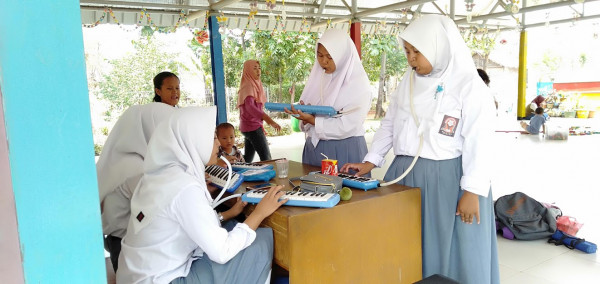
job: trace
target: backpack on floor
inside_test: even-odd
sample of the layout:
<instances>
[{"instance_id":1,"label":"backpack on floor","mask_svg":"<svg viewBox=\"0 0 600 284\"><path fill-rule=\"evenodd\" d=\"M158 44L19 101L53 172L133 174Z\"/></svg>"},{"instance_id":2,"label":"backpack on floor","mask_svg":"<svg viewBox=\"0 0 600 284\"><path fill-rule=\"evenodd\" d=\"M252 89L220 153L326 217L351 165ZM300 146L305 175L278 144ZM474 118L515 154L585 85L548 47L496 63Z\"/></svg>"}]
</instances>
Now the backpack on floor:
<instances>
[{"instance_id":1,"label":"backpack on floor","mask_svg":"<svg viewBox=\"0 0 600 284\"><path fill-rule=\"evenodd\" d=\"M556 220L551 211L539 202L532 198L521 192L517 192L513 194L503 196L497 199L494 206L497 221L503 226L509 229L516 239L523 240L545 239L549 237L556 231L557 227Z\"/></svg>"}]
</instances>

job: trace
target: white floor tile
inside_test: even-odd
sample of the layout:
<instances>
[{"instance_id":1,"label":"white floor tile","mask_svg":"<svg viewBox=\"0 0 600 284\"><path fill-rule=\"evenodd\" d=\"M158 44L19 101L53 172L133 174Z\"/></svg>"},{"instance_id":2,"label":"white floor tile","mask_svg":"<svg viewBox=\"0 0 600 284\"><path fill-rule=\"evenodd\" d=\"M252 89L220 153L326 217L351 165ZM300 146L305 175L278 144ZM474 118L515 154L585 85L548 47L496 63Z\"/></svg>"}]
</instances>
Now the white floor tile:
<instances>
[{"instance_id":1,"label":"white floor tile","mask_svg":"<svg viewBox=\"0 0 600 284\"><path fill-rule=\"evenodd\" d=\"M558 283L572 283L585 284L600 283L600 263L583 259L570 254L565 254L542 263L526 271L525 272L534 276L547 278Z\"/></svg>"},{"instance_id":2,"label":"white floor tile","mask_svg":"<svg viewBox=\"0 0 600 284\"><path fill-rule=\"evenodd\" d=\"M521 272L505 280L501 280L501 284L561 284L561 282L555 282L547 278L535 276L528 273L525 273ZM577 283L575 282L569 282L572 283Z\"/></svg>"},{"instance_id":3,"label":"white floor tile","mask_svg":"<svg viewBox=\"0 0 600 284\"><path fill-rule=\"evenodd\" d=\"M508 240L498 236L498 243L499 263L505 266L521 272L533 267L543 262L559 256L568 253L569 249L563 246L557 246L550 244L545 240L522 241L516 240Z\"/></svg>"},{"instance_id":4,"label":"white floor tile","mask_svg":"<svg viewBox=\"0 0 600 284\"><path fill-rule=\"evenodd\" d=\"M504 281L509 279L509 278L514 276L520 273L519 271L510 267L503 265L499 265L500 279L501 283L504 283Z\"/></svg>"},{"instance_id":5,"label":"white floor tile","mask_svg":"<svg viewBox=\"0 0 600 284\"><path fill-rule=\"evenodd\" d=\"M597 253L590 254L586 253L576 250L572 250L572 251L568 253L568 255L579 258L589 261L595 262L599 264L600 264L600 256L597 251ZM599 282L600 284L600 279Z\"/></svg>"}]
</instances>

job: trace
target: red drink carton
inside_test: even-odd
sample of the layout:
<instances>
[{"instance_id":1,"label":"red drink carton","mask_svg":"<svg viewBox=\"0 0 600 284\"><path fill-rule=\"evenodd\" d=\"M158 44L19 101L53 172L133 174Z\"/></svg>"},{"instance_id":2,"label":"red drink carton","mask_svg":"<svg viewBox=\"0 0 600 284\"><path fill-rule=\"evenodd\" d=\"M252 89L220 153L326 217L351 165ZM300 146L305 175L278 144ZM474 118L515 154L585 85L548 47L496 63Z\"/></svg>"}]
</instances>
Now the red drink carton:
<instances>
[{"instance_id":1,"label":"red drink carton","mask_svg":"<svg viewBox=\"0 0 600 284\"><path fill-rule=\"evenodd\" d=\"M321 165L321 173L327 175L337 176L338 174L337 160L327 159L323 159Z\"/></svg>"}]
</instances>

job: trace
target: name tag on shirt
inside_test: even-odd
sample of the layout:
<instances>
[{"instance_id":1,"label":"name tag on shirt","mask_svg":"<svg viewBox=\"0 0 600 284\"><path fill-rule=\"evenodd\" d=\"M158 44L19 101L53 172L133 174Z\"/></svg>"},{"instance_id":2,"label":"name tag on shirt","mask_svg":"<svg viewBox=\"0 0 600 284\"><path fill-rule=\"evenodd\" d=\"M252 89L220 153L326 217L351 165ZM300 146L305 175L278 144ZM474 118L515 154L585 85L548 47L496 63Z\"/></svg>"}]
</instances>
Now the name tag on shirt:
<instances>
[{"instance_id":1,"label":"name tag on shirt","mask_svg":"<svg viewBox=\"0 0 600 284\"><path fill-rule=\"evenodd\" d=\"M439 131L439 134L446 135L444 136L454 137L459 121L459 118L451 117L453 116L444 115Z\"/></svg>"}]
</instances>

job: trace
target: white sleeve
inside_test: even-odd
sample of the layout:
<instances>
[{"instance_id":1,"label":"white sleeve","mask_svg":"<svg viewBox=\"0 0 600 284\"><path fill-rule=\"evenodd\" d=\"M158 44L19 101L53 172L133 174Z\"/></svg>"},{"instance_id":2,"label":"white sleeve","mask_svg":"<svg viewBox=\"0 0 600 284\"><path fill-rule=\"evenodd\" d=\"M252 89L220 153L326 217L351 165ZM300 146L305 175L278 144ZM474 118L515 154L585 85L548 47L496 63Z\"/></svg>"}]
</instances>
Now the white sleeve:
<instances>
[{"instance_id":1,"label":"white sleeve","mask_svg":"<svg viewBox=\"0 0 600 284\"><path fill-rule=\"evenodd\" d=\"M182 190L174 200L172 204L172 209L176 218L186 233L208 256L212 261L223 264L233 258L239 252L249 246L254 240L256 236L255 230L250 229L245 223L240 223L230 232L220 226L215 212L210 205L201 187L193 186Z\"/></svg>"},{"instance_id":2,"label":"white sleeve","mask_svg":"<svg viewBox=\"0 0 600 284\"><path fill-rule=\"evenodd\" d=\"M373 138L373 142L369 151L363 160L363 162L369 162L373 163L376 167L382 167L385 162L384 158L388 151L392 148L393 142L393 123L396 112L397 105L395 99L392 99L385 116L381 121L380 128L376 132Z\"/></svg>"},{"instance_id":3,"label":"white sleeve","mask_svg":"<svg viewBox=\"0 0 600 284\"><path fill-rule=\"evenodd\" d=\"M461 188L476 194L487 197L490 190L490 185L493 162L492 150L494 129L493 129L495 113L491 96L485 96L480 93L475 92L471 92L471 95L463 97L462 102L463 106L462 113L463 125L461 135L464 137L462 159L463 175L460 182Z\"/></svg>"},{"instance_id":4,"label":"white sleeve","mask_svg":"<svg viewBox=\"0 0 600 284\"><path fill-rule=\"evenodd\" d=\"M371 105L370 102L370 94L352 94L354 95L362 97L351 104L347 105L344 110L351 112L338 117L333 117L315 116L315 131L318 139L323 140L333 140L344 139L356 135L358 128L362 128Z\"/></svg>"}]
</instances>

